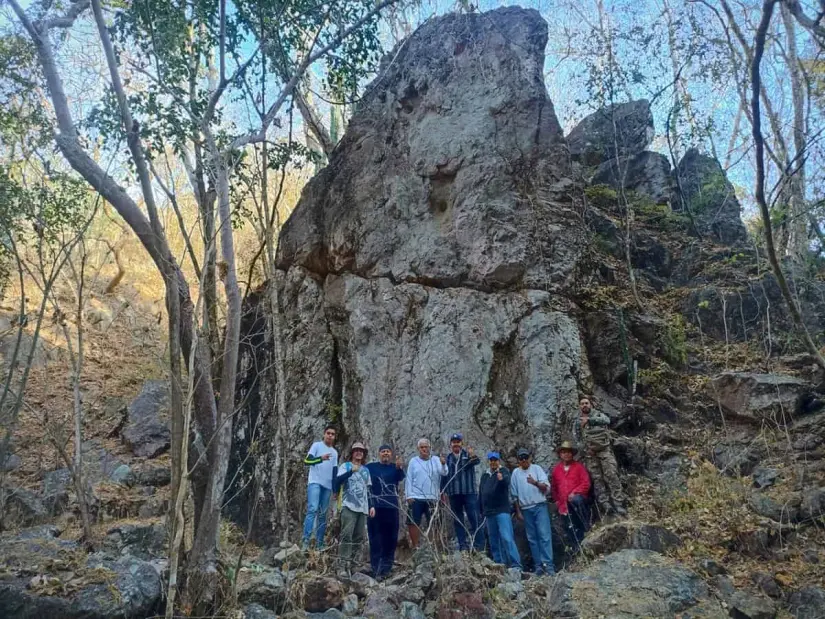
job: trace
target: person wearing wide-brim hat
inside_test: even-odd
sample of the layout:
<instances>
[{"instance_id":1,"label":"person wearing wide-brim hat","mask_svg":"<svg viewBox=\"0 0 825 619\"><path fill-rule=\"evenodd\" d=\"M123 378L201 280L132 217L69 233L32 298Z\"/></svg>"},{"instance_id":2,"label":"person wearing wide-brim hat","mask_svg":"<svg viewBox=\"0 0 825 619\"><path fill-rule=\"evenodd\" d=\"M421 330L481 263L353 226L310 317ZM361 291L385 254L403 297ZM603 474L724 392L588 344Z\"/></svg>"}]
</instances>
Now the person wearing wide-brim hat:
<instances>
[{"instance_id":1,"label":"person wearing wide-brim hat","mask_svg":"<svg viewBox=\"0 0 825 619\"><path fill-rule=\"evenodd\" d=\"M339 575L348 576L351 572L365 537L366 522L368 517L374 517L375 513L371 492L371 476L365 464L367 453L366 446L361 442L354 442L350 451L350 460L338 469L336 485L341 491L341 529L339 551Z\"/></svg>"},{"instance_id":2,"label":"person wearing wide-brim hat","mask_svg":"<svg viewBox=\"0 0 825 619\"><path fill-rule=\"evenodd\" d=\"M573 458L579 450L569 441L563 441L557 450L560 460L552 470L551 479L551 495L558 508L558 512L564 520L565 528L570 545L578 551L585 534L589 528L590 518L588 499L588 495L590 488L590 477L584 465Z\"/></svg>"}]
</instances>

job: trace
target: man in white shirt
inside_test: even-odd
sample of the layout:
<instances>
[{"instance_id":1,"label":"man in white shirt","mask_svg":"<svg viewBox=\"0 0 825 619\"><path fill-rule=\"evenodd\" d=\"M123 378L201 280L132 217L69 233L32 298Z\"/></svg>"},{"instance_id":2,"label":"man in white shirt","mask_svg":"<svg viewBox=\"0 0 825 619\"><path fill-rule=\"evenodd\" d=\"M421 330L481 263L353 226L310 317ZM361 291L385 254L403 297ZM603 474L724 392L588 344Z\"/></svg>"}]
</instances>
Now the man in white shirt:
<instances>
[{"instance_id":1,"label":"man in white shirt","mask_svg":"<svg viewBox=\"0 0 825 619\"><path fill-rule=\"evenodd\" d=\"M517 518L524 521L528 540L535 566L535 575L555 574L552 545L552 528L547 503L546 495L549 490L549 483L545 470L533 463L529 450L522 448L517 451L519 466L511 473L510 488Z\"/></svg>"},{"instance_id":2,"label":"man in white shirt","mask_svg":"<svg viewBox=\"0 0 825 619\"><path fill-rule=\"evenodd\" d=\"M426 514L429 522L435 514L440 493L441 477L448 475L446 459L443 455L436 459L431 456L431 446L428 439L423 438L418 441L419 456L410 459L405 480L405 494L408 506L408 525L412 547L418 548L420 540L420 524Z\"/></svg>"},{"instance_id":3,"label":"man in white shirt","mask_svg":"<svg viewBox=\"0 0 825 619\"><path fill-rule=\"evenodd\" d=\"M303 527L302 548L306 551L309 547L310 539L315 536L317 550L322 550L324 546L324 539L326 528L327 514L333 487L333 481L338 462L338 453L334 446L336 435L336 428L332 425L327 425L324 431L324 440L313 443L303 463L309 467L307 494L307 512Z\"/></svg>"}]
</instances>

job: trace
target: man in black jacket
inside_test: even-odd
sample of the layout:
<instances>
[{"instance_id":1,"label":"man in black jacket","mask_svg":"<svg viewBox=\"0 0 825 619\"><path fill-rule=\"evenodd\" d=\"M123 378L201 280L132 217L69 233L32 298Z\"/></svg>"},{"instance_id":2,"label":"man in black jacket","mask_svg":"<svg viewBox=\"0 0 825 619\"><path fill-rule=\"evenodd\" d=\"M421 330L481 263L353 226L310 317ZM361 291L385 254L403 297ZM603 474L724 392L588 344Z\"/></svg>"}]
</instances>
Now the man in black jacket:
<instances>
[{"instance_id":1,"label":"man in black jacket","mask_svg":"<svg viewBox=\"0 0 825 619\"><path fill-rule=\"evenodd\" d=\"M521 560L515 541L511 516L510 475L509 471L500 465L500 453L492 451L487 454L490 469L482 475L479 488L480 506L486 521L487 532L493 558L495 562L521 569Z\"/></svg>"}]
</instances>

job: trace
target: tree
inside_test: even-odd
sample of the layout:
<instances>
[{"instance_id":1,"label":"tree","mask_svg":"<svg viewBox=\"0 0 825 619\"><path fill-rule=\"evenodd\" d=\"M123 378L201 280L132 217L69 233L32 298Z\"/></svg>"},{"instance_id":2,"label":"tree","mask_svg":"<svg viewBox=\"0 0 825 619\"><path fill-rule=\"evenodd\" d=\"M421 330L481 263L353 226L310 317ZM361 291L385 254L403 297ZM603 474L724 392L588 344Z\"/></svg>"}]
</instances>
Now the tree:
<instances>
[{"instance_id":1,"label":"tree","mask_svg":"<svg viewBox=\"0 0 825 619\"><path fill-rule=\"evenodd\" d=\"M232 185L247 156L248 147L269 143L273 126L309 68L323 61L327 83L341 91L352 91L378 54L377 23L381 12L397 0L359 0L322 4L299 1L240 0L233 3L138 0L115 12L111 28L101 0L77 0L60 14L49 2L28 12L15 0L8 1L34 48L54 112L54 140L69 165L110 203L138 237L165 280L170 360L173 474L172 496L176 496L191 474L195 507L194 540L187 567L188 600L207 612L216 602L218 532L231 437L240 326L241 302L234 251ZM127 162L140 187L146 214L120 183L106 173L89 154L67 98L64 75L55 55L61 50L56 34L88 16L90 8L111 82L109 102L94 119L104 135L127 142ZM185 163L202 216L205 251L202 268L204 338L198 336L189 284L171 251L158 211L150 161L169 142ZM253 74L274 73L264 114L243 129L233 118L233 97L243 96ZM186 424L181 357L188 361L195 437L184 436ZM224 324L219 327L215 270L223 280ZM172 539L179 541L181 522L175 523ZM188 449L189 464L181 462Z\"/></svg>"}]
</instances>

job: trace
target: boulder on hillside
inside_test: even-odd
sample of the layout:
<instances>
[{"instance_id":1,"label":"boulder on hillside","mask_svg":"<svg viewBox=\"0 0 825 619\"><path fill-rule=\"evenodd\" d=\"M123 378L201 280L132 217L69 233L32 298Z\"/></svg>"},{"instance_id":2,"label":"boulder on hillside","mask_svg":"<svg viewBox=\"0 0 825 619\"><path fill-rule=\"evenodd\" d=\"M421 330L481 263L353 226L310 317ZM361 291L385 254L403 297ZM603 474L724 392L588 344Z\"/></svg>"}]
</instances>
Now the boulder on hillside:
<instances>
[{"instance_id":1,"label":"boulder on hillside","mask_svg":"<svg viewBox=\"0 0 825 619\"><path fill-rule=\"evenodd\" d=\"M41 499L34 493L23 488L10 487L0 490L4 494L2 503L4 507L3 521L6 526L19 527L28 527L44 523L48 520L49 514Z\"/></svg>"},{"instance_id":2,"label":"boulder on hillside","mask_svg":"<svg viewBox=\"0 0 825 619\"><path fill-rule=\"evenodd\" d=\"M64 540L43 538L35 539L5 538L0 541L0 552L9 576L0 580L0 616L18 619L41 619L45 617L60 617L106 619L112 617L147 617L157 612L162 596L162 585L159 573L151 563L129 556L113 560L103 555L92 555L78 565L78 553L84 552L76 543ZM68 582L40 571L49 565L73 565L73 571Z\"/></svg>"},{"instance_id":3,"label":"boulder on hillside","mask_svg":"<svg viewBox=\"0 0 825 619\"><path fill-rule=\"evenodd\" d=\"M343 603L345 595L343 587L339 581L333 578L321 576L316 576L302 582L303 592L301 604L304 609L309 612L323 612L329 609L340 607Z\"/></svg>"},{"instance_id":4,"label":"boulder on hillside","mask_svg":"<svg viewBox=\"0 0 825 619\"><path fill-rule=\"evenodd\" d=\"M603 162L590 180L591 185L603 184L618 189L622 188L637 193L638 197L659 205L666 205L671 203L674 191L673 181L670 162L667 157L659 153L644 151L630 157L617 159L613 158Z\"/></svg>"},{"instance_id":5,"label":"boulder on hillside","mask_svg":"<svg viewBox=\"0 0 825 619\"><path fill-rule=\"evenodd\" d=\"M802 496L802 501L800 506L799 515L802 520L821 520L825 519L825 488L810 488L803 491Z\"/></svg>"},{"instance_id":6,"label":"boulder on hillside","mask_svg":"<svg viewBox=\"0 0 825 619\"><path fill-rule=\"evenodd\" d=\"M620 522L602 527L586 537L582 545L582 549L593 554L608 554L625 549L640 549L662 553L682 545L682 541L678 535L663 527L656 525L626 522Z\"/></svg>"},{"instance_id":7,"label":"boulder on hillside","mask_svg":"<svg viewBox=\"0 0 825 619\"><path fill-rule=\"evenodd\" d=\"M126 421L121 433L122 438L136 456L150 458L155 457L168 450L171 443L171 435L168 424L168 409L169 405L168 382L159 380L150 380L144 384L138 396L127 406Z\"/></svg>"},{"instance_id":8,"label":"boulder on hillside","mask_svg":"<svg viewBox=\"0 0 825 619\"><path fill-rule=\"evenodd\" d=\"M614 104L601 109L586 117L566 137L571 157L587 166L596 166L608 160L620 157L634 156L642 152L651 142L654 136L654 124L649 102L645 99Z\"/></svg>"},{"instance_id":9,"label":"boulder on hillside","mask_svg":"<svg viewBox=\"0 0 825 619\"><path fill-rule=\"evenodd\" d=\"M742 418L760 422L769 421L783 425L787 425L798 411L802 398L811 391L811 385L805 381L796 377L773 373L767 374L748 372L725 372L712 379L708 385L708 393L722 408L725 412Z\"/></svg>"},{"instance_id":10,"label":"boulder on hillside","mask_svg":"<svg viewBox=\"0 0 825 619\"><path fill-rule=\"evenodd\" d=\"M120 525L109 530L104 541L104 547L115 554L126 554L146 560L161 558L168 555L166 528L160 524L152 525Z\"/></svg>"},{"instance_id":11,"label":"boulder on hillside","mask_svg":"<svg viewBox=\"0 0 825 619\"><path fill-rule=\"evenodd\" d=\"M266 569L262 571L253 573L243 572L239 575L238 592L238 601L243 604L259 604L269 609L282 609L288 593L286 582L281 572L276 569Z\"/></svg>"},{"instance_id":12,"label":"boulder on hillside","mask_svg":"<svg viewBox=\"0 0 825 619\"><path fill-rule=\"evenodd\" d=\"M687 151L674 171L676 190L674 197L674 209L692 213L693 217L700 232L726 245L737 245L747 240L747 233L741 219L741 207L736 196L734 187L727 178L720 164L715 158L701 154L697 149L693 148Z\"/></svg>"},{"instance_id":13,"label":"boulder on hillside","mask_svg":"<svg viewBox=\"0 0 825 619\"><path fill-rule=\"evenodd\" d=\"M581 572L564 572L557 576L549 592L551 616L581 619L606 615L625 618L660 617L673 617L680 613L688 613L692 617L702 617L717 619L728 617L727 613L710 596L708 588L700 576L672 560L656 552L645 550L621 550L593 563Z\"/></svg>"},{"instance_id":14,"label":"boulder on hillside","mask_svg":"<svg viewBox=\"0 0 825 619\"><path fill-rule=\"evenodd\" d=\"M794 593L790 596L789 603L790 609L796 619L825 619L825 589L814 586L809 586Z\"/></svg>"}]
</instances>

